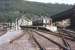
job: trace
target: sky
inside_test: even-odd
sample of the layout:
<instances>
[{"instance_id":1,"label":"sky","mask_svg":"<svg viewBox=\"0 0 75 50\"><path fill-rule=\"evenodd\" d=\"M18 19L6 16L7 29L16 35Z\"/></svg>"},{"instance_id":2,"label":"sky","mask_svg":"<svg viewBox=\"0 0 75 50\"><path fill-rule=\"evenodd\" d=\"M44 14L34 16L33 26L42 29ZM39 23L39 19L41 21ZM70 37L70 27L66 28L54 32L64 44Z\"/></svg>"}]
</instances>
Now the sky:
<instances>
[{"instance_id":1,"label":"sky","mask_svg":"<svg viewBox=\"0 0 75 50\"><path fill-rule=\"evenodd\" d=\"M34 1L39 2L50 3L56 3L63 4L61 3L70 4L75 4L75 0L27 0L30 1Z\"/></svg>"}]
</instances>

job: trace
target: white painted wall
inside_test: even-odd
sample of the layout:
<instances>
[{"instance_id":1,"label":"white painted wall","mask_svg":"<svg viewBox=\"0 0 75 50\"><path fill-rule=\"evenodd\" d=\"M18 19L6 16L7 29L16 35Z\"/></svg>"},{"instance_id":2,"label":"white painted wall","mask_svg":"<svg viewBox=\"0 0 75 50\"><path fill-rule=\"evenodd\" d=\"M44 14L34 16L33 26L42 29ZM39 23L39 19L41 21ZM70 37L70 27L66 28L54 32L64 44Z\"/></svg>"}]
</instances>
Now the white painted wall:
<instances>
[{"instance_id":1,"label":"white painted wall","mask_svg":"<svg viewBox=\"0 0 75 50\"><path fill-rule=\"evenodd\" d=\"M18 20L18 24L20 27L20 25L24 26L28 25L32 25L32 21L26 18L21 18Z\"/></svg>"},{"instance_id":2,"label":"white painted wall","mask_svg":"<svg viewBox=\"0 0 75 50\"><path fill-rule=\"evenodd\" d=\"M57 32L58 30L56 26L54 26L50 25L50 26L45 27L49 30L53 32Z\"/></svg>"}]
</instances>

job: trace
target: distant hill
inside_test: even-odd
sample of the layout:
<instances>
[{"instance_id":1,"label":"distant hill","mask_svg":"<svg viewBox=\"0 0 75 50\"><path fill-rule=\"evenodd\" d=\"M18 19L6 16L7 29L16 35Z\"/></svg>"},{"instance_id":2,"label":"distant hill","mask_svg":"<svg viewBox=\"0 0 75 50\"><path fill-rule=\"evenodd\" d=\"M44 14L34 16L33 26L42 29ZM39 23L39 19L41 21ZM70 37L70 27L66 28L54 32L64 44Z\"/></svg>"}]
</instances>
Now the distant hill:
<instances>
[{"instance_id":1,"label":"distant hill","mask_svg":"<svg viewBox=\"0 0 75 50\"><path fill-rule=\"evenodd\" d=\"M41 15L46 16L44 15L49 16L50 16L61 12L71 8L73 6L71 5L59 4L55 3L57 4L53 4L49 3L48 4L44 3L32 2L26 2L28 1L25 2L23 7L25 7L23 9L25 13L32 13L36 15Z\"/></svg>"},{"instance_id":2,"label":"distant hill","mask_svg":"<svg viewBox=\"0 0 75 50\"><path fill-rule=\"evenodd\" d=\"M73 5L57 4L58 3L54 4L50 3L45 3L33 2L20 0L0 0L0 20L1 18L0 22L4 22L2 21L3 19L5 23L7 20L7 22L11 20L12 21L13 21L17 18L15 17L20 17L21 15L26 14L26 17L30 17L28 18L35 16L33 15L42 16L51 16L66 10L72 8Z\"/></svg>"}]
</instances>

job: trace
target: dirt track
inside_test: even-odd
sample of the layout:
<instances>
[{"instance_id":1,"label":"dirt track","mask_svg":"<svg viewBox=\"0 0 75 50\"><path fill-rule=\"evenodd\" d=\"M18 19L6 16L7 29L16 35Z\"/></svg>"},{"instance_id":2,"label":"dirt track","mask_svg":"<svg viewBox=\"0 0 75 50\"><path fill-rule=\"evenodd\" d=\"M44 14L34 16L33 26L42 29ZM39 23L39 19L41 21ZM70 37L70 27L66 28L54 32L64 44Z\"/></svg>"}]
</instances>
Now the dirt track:
<instances>
[{"instance_id":1,"label":"dirt track","mask_svg":"<svg viewBox=\"0 0 75 50\"><path fill-rule=\"evenodd\" d=\"M29 34L27 33L25 33L25 35L18 39L12 42L7 44L2 44L4 45L0 46L0 50L36 50L32 45L32 44L29 40Z\"/></svg>"}]
</instances>

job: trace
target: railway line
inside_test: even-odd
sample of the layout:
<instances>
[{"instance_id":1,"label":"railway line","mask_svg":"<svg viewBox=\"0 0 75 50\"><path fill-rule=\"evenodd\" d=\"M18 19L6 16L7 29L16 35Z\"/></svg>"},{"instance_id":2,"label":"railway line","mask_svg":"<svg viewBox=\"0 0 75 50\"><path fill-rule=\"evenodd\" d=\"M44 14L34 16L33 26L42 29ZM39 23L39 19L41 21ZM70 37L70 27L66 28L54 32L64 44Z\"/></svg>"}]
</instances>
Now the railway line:
<instances>
[{"instance_id":1,"label":"railway line","mask_svg":"<svg viewBox=\"0 0 75 50\"><path fill-rule=\"evenodd\" d=\"M64 33L65 33L69 36L75 39L75 32L70 30L64 29L59 29Z\"/></svg>"},{"instance_id":2,"label":"railway line","mask_svg":"<svg viewBox=\"0 0 75 50\"><path fill-rule=\"evenodd\" d=\"M32 35L32 37L31 38L33 38L34 42L37 44L38 48L41 48L39 50L47 50L47 47L50 48L52 45L54 48L58 48L58 49L53 49L53 50L74 50L74 49L72 49L72 43L69 42L74 42L75 43L75 36L74 35L75 33L73 31L67 30L66 29L63 30L63 29L58 29L58 32L53 32L43 27L28 27L29 32L31 33L30 35ZM47 45L46 43L48 43ZM50 50L52 50L51 48ZM37 28L38 28L38 29ZM45 40L45 41L44 41ZM52 44L51 44L52 43ZM46 46L47 46L47 47ZM49 47L48 46L49 46ZM57 46L57 47L56 47Z\"/></svg>"},{"instance_id":3,"label":"railway line","mask_svg":"<svg viewBox=\"0 0 75 50\"><path fill-rule=\"evenodd\" d=\"M31 37L35 40L34 41L38 46L40 50L47 50L41 46L34 36Z\"/></svg>"},{"instance_id":4,"label":"railway line","mask_svg":"<svg viewBox=\"0 0 75 50\"><path fill-rule=\"evenodd\" d=\"M36 44L37 43L38 46L39 46L40 50L42 49L43 50L47 49L47 47L46 46L50 46L50 45L48 45L46 43L49 43L50 41L47 40L48 40L42 37L43 37L36 33L35 31L32 30L32 33L34 38L33 38ZM43 40L46 40L43 42ZM38 40L36 41L36 39ZM46 42L45 44L44 42ZM43 47L43 49L41 47ZM37 42L38 41L38 43ZM40 46L42 46L40 47ZM36 39L35 38L36 38ZM39 44L38 43L39 43Z\"/></svg>"},{"instance_id":5,"label":"railway line","mask_svg":"<svg viewBox=\"0 0 75 50\"><path fill-rule=\"evenodd\" d=\"M54 39L51 39L45 35L47 34L45 33L53 35L54 36L56 35L51 34L52 32L45 31L41 30L36 30L32 29L31 31L32 33L32 37L37 44L39 46L40 50L46 50L45 47L43 49L40 43L38 41L36 37L34 37L35 35L34 34L38 35L42 37L50 42L54 44L60 48L59 50L62 50L60 49L65 50L71 50L70 46L66 40L65 41L64 37L62 38L63 37L59 35L61 38L60 39L61 39L63 44L59 44L61 43L55 41ZM58 36L55 37L60 38ZM43 34L42 35L42 33L43 33Z\"/></svg>"},{"instance_id":6,"label":"railway line","mask_svg":"<svg viewBox=\"0 0 75 50\"><path fill-rule=\"evenodd\" d=\"M44 32L44 33L53 35L61 38L63 35L65 37L63 38L73 41L75 41L74 37L65 33L62 32L64 31L60 31L60 33L58 31L58 33L53 32L49 30L39 30L40 32ZM60 36L60 34L61 33L62 36Z\"/></svg>"}]
</instances>

